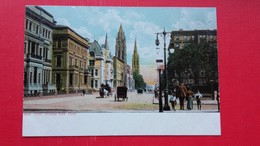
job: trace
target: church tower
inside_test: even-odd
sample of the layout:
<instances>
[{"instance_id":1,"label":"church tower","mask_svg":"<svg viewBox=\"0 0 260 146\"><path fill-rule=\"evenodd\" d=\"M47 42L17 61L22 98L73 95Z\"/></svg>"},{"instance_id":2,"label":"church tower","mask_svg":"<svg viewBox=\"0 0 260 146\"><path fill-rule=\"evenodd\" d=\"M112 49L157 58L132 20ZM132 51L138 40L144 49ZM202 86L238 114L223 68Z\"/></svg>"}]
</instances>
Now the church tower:
<instances>
[{"instance_id":1,"label":"church tower","mask_svg":"<svg viewBox=\"0 0 260 146\"><path fill-rule=\"evenodd\" d=\"M135 71L138 75L140 73L139 66L139 55L137 51L137 47L136 40L135 38L134 51L132 59L132 69L134 73Z\"/></svg>"},{"instance_id":2,"label":"church tower","mask_svg":"<svg viewBox=\"0 0 260 146\"><path fill-rule=\"evenodd\" d=\"M123 29L122 24L120 24L120 27L116 38L115 51L115 57L113 58L114 74L114 86L123 86L127 84L127 57L126 52L127 54L126 45L126 38Z\"/></svg>"},{"instance_id":3,"label":"church tower","mask_svg":"<svg viewBox=\"0 0 260 146\"><path fill-rule=\"evenodd\" d=\"M122 26L122 24L121 24L118 32L116 40L116 43L115 50L116 48L115 55L117 58L125 63L127 63L126 48L126 40L124 32Z\"/></svg>"}]
</instances>

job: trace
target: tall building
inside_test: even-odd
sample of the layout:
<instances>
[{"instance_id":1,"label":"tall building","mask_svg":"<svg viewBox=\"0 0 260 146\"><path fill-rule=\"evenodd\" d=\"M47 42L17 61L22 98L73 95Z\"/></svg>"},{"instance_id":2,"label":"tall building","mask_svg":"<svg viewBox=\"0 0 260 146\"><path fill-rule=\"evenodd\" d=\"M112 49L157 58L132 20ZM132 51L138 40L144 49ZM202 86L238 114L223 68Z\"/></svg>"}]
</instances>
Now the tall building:
<instances>
[{"instance_id":1,"label":"tall building","mask_svg":"<svg viewBox=\"0 0 260 146\"><path fill-rule=\"evenodd\" d=\"M52 84L52 65L51 67L52 59L52 45L53 41L52 38L53 28L55 27L55 23L54 19L52 15L42 8L37 6L27 6L26 9L25 21L24 54L24 96L30 96L44 94L52 94L56 92L56 88L54 84Z\"/></svg>"},{"instance_id":2,"label":"tall building","mask_svg":"<svg viewBox=\"0 0 260 146\"><path fill-rule=\"evenodd\" d=\"M191 43L195 43L198 44L202 42L203 41L205 41L209 43L217 43L217 30L185 30L181 29L178 31L172 31L171 34L171 40L170 45L173 44L175 45L170 47L174 47L176 49L181 49L186 45Z\"/></svg>"},{"instance_id":3,"label":"tall building","mask_svg":"<svg viewBox=\"0 0 260 146\"><path fill-rule=\"evenodd\" d=\"M114 67L114 86L121 86L126 85L127 81L127 57L126 53L127 51L126 44L126 40L122 25L121 23L116 39L115 52L115 57L113 57Z\"/></svg>"},{"instance_id":4,"label":"tall building","mask_svg":"<svg viewBox=\"0 0 260 146\"><path fill-rule=\"evenodd\" d=\"M123 30L122 24L121 24L116 38L115 53L116 53L115 55L117 58L118 59L124 63L127 63L126 45L126 41L125 34Z\"/></svg>"},{"instance_id":5,"label":"tall building","mask_svg":"<svg viewBox=\"0 0 260 146\"><path fill-rule=\"evenodd\" d=\"M132 71L137 73L138 75L140 73L140 69L138 68L140 68L139 63L139 54L138 54L136 41L135 39L134 50L134 51L132 59Z\"/></svg>"},{"instance_id":6,"label":"tall building","mask_svg":"<svg viewBox=\"0 0 260 146\"><path fill-rule=\"evenodd\" d=\"M57 89L59 93L70 93L81 92L83 89L89 92L91 91L90 82L91 77L88 68L88 58L87 54L89 47L89 40L84 38L78 34L73 30L67 26L63 26L59 25L60 26L56 26L53 32L53 60L52 64L53 68L53 80L56 84Z\"/></svg>"}]
</instances>

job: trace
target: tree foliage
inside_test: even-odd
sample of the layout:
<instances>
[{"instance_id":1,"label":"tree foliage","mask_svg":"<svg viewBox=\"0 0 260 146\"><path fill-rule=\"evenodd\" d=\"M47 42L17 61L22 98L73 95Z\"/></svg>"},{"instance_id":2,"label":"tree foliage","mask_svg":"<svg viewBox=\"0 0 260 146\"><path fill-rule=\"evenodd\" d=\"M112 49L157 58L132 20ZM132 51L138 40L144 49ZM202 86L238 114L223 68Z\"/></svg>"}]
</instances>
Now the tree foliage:
<instances>
[{"instance_id":1,"label":"tree foliage","mask_svg":"<svg viewBox=\"0 0 260 146\"><path fill-rule=\"evenodd\" d=\"M146 83L144 81L143 76L139 74L136 72L134 72L133 75L133 77L135 81L135 89L139 89L140 88L144 89L146 87Z\"/></svg>"},{"instance_id":2,"label":"tree foliage","mask_svg":"<svg viewBox=\"0 0 260 146\"><path fill-rule=\"evenodd\" d=\"M179 81L184 79L185 77L191 79L195 80L195 84L197 84L201 75L200 75L202 70L203 71L208 82L211 79L217 79L218 74L217 53L217 48L216 43L212 43L202 42L200 43L191 43L186 45L181 49L176 49L174 53L169 55L168 62L168 76L170 80L175 79L179 80Z\"/></svg>"}]
</instances>

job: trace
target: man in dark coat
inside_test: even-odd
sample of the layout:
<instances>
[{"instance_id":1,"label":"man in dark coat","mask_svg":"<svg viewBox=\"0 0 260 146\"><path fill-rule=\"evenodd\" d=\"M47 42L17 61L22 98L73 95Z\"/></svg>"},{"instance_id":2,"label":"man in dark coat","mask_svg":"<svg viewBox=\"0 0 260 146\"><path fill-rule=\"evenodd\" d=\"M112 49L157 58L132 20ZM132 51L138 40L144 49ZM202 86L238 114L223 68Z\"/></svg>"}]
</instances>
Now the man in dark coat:
<instances>
[{"instance_id":1,"label":"man in dark coat","mask_svg":"<svg viewBox=\"0 0 260 146\"><path fill-rule=\"evenodd\" d=\"M179 88L178 91L179 89L178 93L179 91L178 95L180 102L180 110L184 110L184 102L186 98L187 91L187 87L185 86L183 82L180 82Z\"/></svg>"}]
</instances>

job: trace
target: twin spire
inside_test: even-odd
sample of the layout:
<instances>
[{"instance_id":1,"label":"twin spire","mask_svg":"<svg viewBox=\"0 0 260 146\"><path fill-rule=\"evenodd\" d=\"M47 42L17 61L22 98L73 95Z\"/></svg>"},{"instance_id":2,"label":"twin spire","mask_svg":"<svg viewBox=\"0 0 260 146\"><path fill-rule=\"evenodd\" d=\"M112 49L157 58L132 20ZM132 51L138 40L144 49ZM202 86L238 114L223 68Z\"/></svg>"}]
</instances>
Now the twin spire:
<instances>
[{"instance_id":1,"label":"twin spire","mask_svg":"<svg viewBox=\"0 0 260 146\"><path fill-rule=\"evenodd\" d=\"M115 53L116 57L122 60L123 60L127 61L125 60L126 58L126 54L125 37L122 25L121 23L120 25L117 37L116 46L116 51ZM132 68L133 72L135 72L139 74L140 72L139 59L139 55L137 49L137 42L135 37L134 50L132 58ZM108 46L107 33L106 35L104 47L105 49L109 49Z\"/></svg>"}]
</instances>

